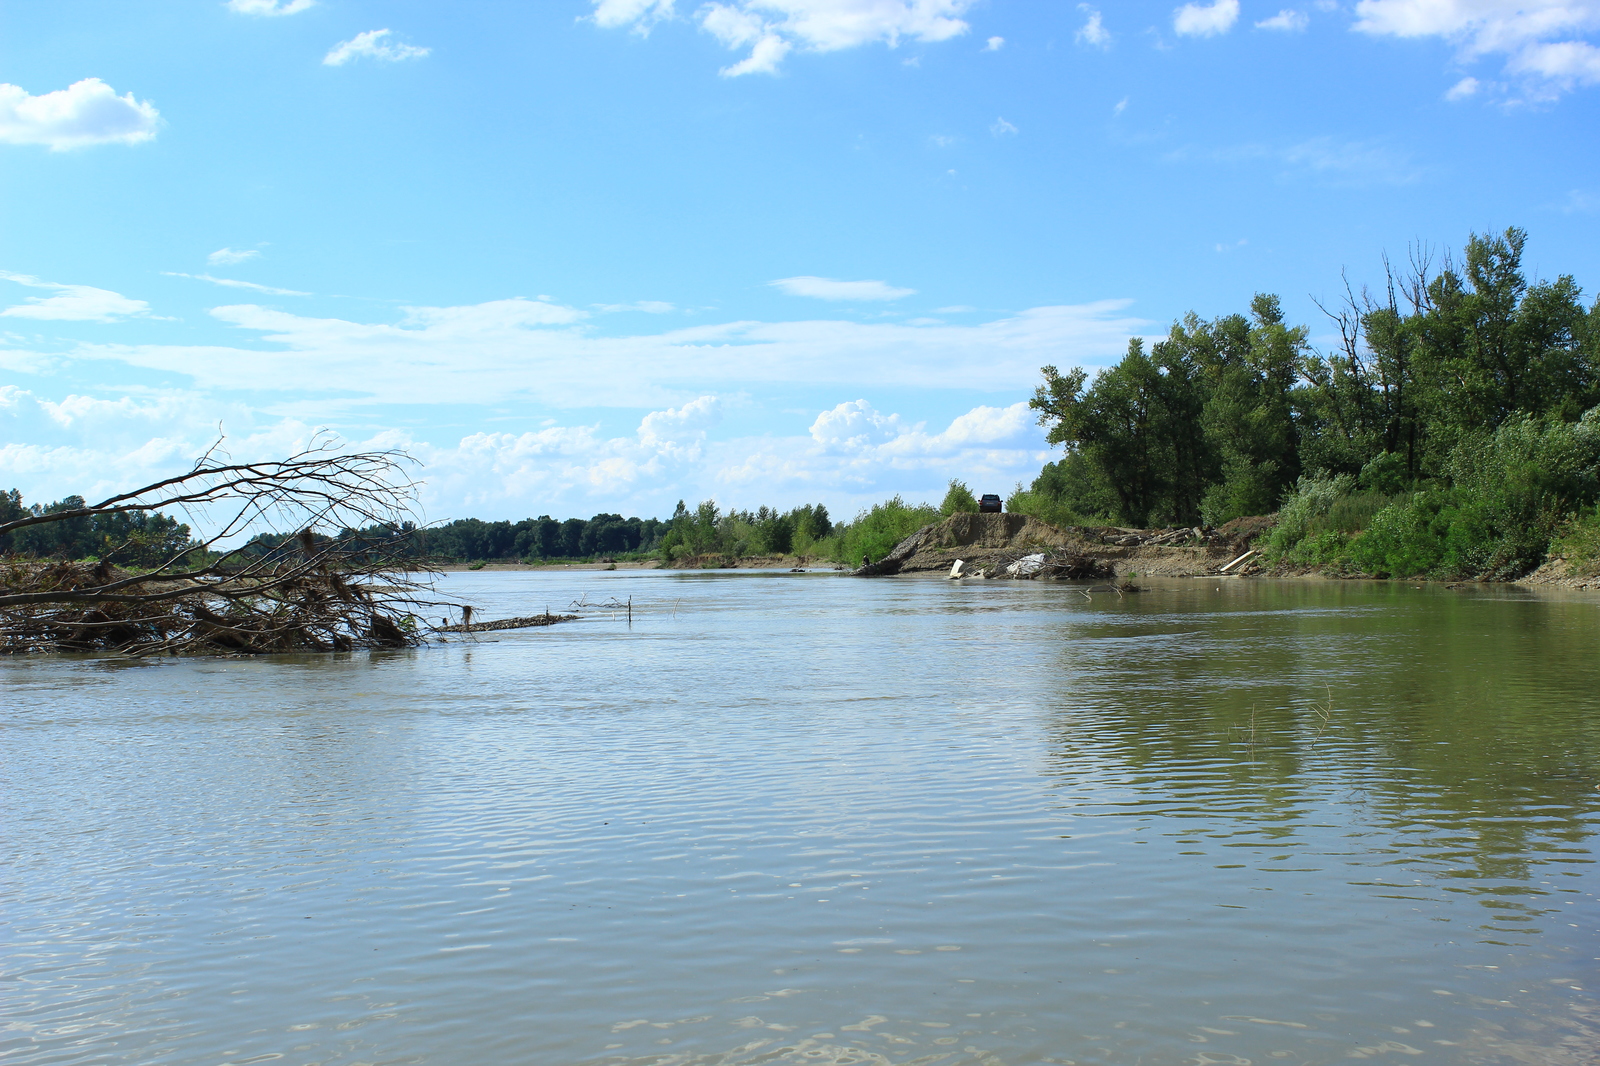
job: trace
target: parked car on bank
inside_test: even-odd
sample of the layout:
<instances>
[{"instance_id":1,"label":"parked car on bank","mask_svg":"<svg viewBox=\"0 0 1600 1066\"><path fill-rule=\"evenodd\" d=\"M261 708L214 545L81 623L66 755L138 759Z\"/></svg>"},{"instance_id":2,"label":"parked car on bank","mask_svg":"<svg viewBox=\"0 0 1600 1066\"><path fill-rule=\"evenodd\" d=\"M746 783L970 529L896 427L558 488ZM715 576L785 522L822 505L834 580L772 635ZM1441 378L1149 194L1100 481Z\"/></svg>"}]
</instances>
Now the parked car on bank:
<instances>
[{"instance_id":1,"label":"parked car on bank","mask_svg":"<svg viewBox=\"0 0 1600 1066\"><path fill-rule=\"evenodd\" d=\"M1000 513L1002 510L1002 504L1001 497L996 494L984 494L979 501L979 513Z\"/></svg>"}]
</instances>

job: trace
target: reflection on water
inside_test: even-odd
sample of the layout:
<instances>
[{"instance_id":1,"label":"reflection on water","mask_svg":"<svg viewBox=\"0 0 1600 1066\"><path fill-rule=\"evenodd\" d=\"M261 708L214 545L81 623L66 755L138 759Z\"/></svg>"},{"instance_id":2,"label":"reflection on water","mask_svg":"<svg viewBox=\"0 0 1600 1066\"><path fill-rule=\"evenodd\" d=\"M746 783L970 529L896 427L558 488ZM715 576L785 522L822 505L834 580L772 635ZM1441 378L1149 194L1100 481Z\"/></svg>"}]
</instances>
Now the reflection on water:
<instances>
[{"instance_id":1,"label":"reflection on water","mask_svg":"<svg viewBox=\"0 0 1600 1066\"><path fill-rule=\"evenodd\" d=\"M1058 586L851 580L824 574L453 574L449 585L491 617L617 595L634 598L634 619L591 611L583 622L394 654L156 663L64 658L0 663L6 745L0 785L10 865L1 890L7 1025L0 1046L14 1063L464 1063L699 1064L1326 1063L1357 1059L1568 1064L1600 1058L1593 833L1600 818L1600 602L1379 585L1172 581L1122 601Z\"/></svg>"}]
</instances>

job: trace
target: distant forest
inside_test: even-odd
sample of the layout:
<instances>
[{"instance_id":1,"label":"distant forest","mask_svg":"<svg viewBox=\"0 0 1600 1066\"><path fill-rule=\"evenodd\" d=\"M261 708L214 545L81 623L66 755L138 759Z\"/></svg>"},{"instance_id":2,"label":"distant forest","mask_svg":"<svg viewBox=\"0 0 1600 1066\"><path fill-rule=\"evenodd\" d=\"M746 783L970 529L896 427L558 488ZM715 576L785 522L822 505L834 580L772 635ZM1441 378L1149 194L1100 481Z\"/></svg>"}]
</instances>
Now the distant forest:
<instances>
[{"instance_id":1,"label":"distant forest","mask_svg":"<svg viewBox=\"0 0 1600 1066\"><path fill-rule=\"evenodd\" d=\"M681 500L673 516L665 520L601 513L589 519L558 520L546 515L514 522L466 518L426 528L409 523L337 531L340 539L370 544L374 550L403 542L405 554L447 561L560 561L661 554L667 559L704 555L781 555L810 550L834 531L825 505L806 505L783 513L763 506L754 511L723 511L709 500L691 511ZM135 511L108 516L89 516L27 527L0 536L0 552L43 558L100 559L131 567L155 566L193 543L189 526L164 515ZM19 490L0 493L0 523L36 514L84 508L84 498L72 495L49 505L25 505ZM260 555L277 551L295 539L289 534L261 534L245 545L245 554Z\"/></svg>"}]
</instances>

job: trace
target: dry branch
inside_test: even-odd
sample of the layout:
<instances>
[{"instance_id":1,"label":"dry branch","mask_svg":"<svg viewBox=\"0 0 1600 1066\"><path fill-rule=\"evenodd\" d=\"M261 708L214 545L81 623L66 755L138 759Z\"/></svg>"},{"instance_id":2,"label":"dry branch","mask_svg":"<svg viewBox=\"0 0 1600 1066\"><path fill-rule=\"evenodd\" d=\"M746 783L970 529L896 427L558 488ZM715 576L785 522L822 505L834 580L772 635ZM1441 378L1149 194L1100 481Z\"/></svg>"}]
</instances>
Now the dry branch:
<instances>
[{"instance_id":1,"label":"dry branch","mask_svg":"<svg viewBox=\"0 0 1600 1066\"><path fill-rule=\"evenodd\" d=\"M138 510L178 510L210 532L150 569L134 571L101 562L42 561L9 556L0 561L0 652L120 649L134 655L233 652L343 651L361 647L405 647L423 640L416 614L442 604L433 593L430 574L401 525L416 501L409 457L397 452L339 453L326 436L282 462L228 463L215 445L189 472L80 508L31 515L0 525L0 535L31 525ZM295 534L276 547L246 545L219 549L252 533ZM347 533L371 525L390 533L378 541ZM348 531L337 537L318 536L318 528Z\"/></svg>"}]
</instances>

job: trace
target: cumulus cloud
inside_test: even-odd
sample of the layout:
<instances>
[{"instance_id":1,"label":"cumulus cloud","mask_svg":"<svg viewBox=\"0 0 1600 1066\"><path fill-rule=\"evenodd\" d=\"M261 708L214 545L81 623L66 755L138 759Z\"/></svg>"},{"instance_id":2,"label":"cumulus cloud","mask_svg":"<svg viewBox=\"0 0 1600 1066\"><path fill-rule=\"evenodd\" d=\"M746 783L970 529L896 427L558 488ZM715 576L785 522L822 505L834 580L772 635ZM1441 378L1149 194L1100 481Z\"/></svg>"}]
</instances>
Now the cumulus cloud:
<instances>
[{"instance_id":1,"label":"cumulus cloud","mask_svg":"<svg viewBox=\"0 0 1600 1066\"><path fill-rule=\"evenodd\" d=\"M731 77L755 73L776 73L783 59L794 49L823 53L881 41L893 48L903 38L926 42L944 41L968 32L969 26L961 17L973 0L734 0L714 2L701 6L695 14L702 29L731 50L750 49L747 57L721 70L721 75ZM629 27L640 32L672 14L671 0L594 0L594 21L607 28Z\"/></svg>"},{"instance_id":2,"label":"cumulus cloud","mask_svg":"<svg viewBox=\"0 0 1600 1066\"><path fill-rule=\"evenodd\" d=\"M1109 49L1111 42L1111 34L1105 29L1101 12L1090 4L1078 4L1078 10L1084 14L1086 19L1085 24L1075 33L1075 39L1078 43L1102 49Z\"/></svg>"},{"instance_id":3,"label":"cumulus cloud","mask_svg":"<svg viewBox=\"0 0 1600 1066\"><path fill-rule=\"evenodd\" d=\"M997 117L994 123L991 124L989 128L992 135L997 137L1019 134L1019 128L1007 120L1003 117Z\"/></svg>"},{"instance_id":4,"label":"cumulus cloud","mask_svg":"<svg viewBox=\"0 0 1600 1066\"><path fill-rule=\"evenodd\" d=\"M1463 63L1491 55L1505 56L1505 73L1520 78L1530 98L1552 98L1577 87L1600 84L1600 49L1584 38L1600 30L1600 0L1358 0L1355 29L1369 34L1407 38L1435 37L1454 44Z\"/></svg>"},{"instance_id":5,"label":"cumulus cloud","mask_svg":"<svg viewBox=\"0 0 1600 1066\"><path fill-rule=\"evenodd\" d=\"M43 297L26 297L24 303L0 310L0 317L7 317L42 320L111 322L122 318L148 316L151 310L146 302L125 297L115 292L89 286L50 283L31 276L0 271L0 278L26 286L52 291L52 295Z\"/></svg>"},{"instance_id":6,"label":"cumulus cloud","mask_svg":"<svg viewBox=\"0 0 1600 1066\"><path fill-rule=\"evenodd\" d=\"M257 16L283 16L292 15L306 10L313 6L315 0L227 0L227 8L236 13Z\"/></svg>"},{"instance_id":7,"label":"cumulus cloud","mask_svg":"<svg viewBox=\"0 0 1600 1066\"><path fill-rule=\"evenodd\" d=\"M155 137L161 115L149 101L137 101L131 92L121 96L99 78L86 78L65 89L34 96L18 86L0 83L0 143L44 145L56 152L100 144L136 144Z\"/></svg>"},{"instance_id":8,"label":"cumulus cloud","mask_svg":"<svg viewBox=\"0 0 1600 1066\"><path fill-rule=\"evenodd\" d=\"M308 296L313 294L306 292L278 288L242 280L215 277L208 274L196 275L179 272L165 271L164 276L179 277L202 281L221 286L256 291L273 295Z\"/></svg>"},{"instance_id":9,"label":"cumulus cloud","mask_svg":"<svg viewBox=\"0 0 1600 1066\"><path fill-rule=\"evenodd\" d=\"M841 403L831 410L819 413L809 430L814 441L826 450L857 451L867 447L880 445L901 436L906 430L898 415L881 415L865 398L852 402Z\"/></svg>"},{"instance_id":10,"label":"cumulus cloud","mask_svg":"<svg viewBox=\"0 0 1600 1066\"><path fill-rule=\"evenodd\" d=\"M679 407L648 413L641 421L637 435L643 445L671 458L698 458L708 430L720 420L720 400L714 395L705 395Z\"/></svg>"},{"instance_id":11,"label":"cumulus cloud","mask_svg":"<svg viewBox=\"0 0 1600 1066\"><path fill-rule=\"evenodd\" d=\"M1305 12L1292 9L1283 9L1273 16L1255 23L1255 28L1262 29L1289 32L1301 32L1307 29L1309 25L1309 17Z\"/></svg>"},{"instance_id":12,"label":"cumulus cloud","mask_svg":"<svg viewBox=\"0 0 1600 1066\"><path fill-rule=\"evenodd\" d=\"M385 28L361 33L349 40L335 45L323 58L324 65L341 66L357 58L370 58L377 61L392 62L425 57L431 52L430 48L388 42L383 39L392 32Z\"/></svg>"},{"instance_id":13,"label":"cumulus cloud","mask_svg":"<svg viewBox=\"0 0 1600 1066\"><path fill-rule=\"evenodd\" d=\"M209 254L207 260L210 265L232 265L258 257L260 253L256 250L235 250L229 247L225 247Z\"/></svg>"},{"instance_id":14,"label":"cumulus cloud","mask_svg":"<svg viewBox=\"0 0 1600 1066\"><path fill-rule=\"evenodd\" d=\"M981 51L990 52L995 52L1000 50L1005 44L1005 39L1000 36L992 36L987 39L984 47Z\"/></svg>"},{"instance_id":15,"label":"cumulus cloud","mask_svg":"<svg viewBox=\"0 0 1600 1066\"><path fill-rule=\"evenodd\" d=\"M916 293L914 289L896 287L879 280L845 281L813 276L797 276L773 281L768 284L789 295L802 296L828 300L873 301L895 300Z\"/></svg>"},{"instance_id":16,"label":"cumulus cloud","mask_svg":"<svg viewBox=\"0 0 1600 1066\"><path fill-rule=\"evenodd\" d=\"M1215 0L1211 4L1188 3L1174 11L1174 30L1177 34L1187 36L1211 36L1227 32L1238 19L1240 8L1238 0Z\"/></svg>"},{"instance_id":17,"label":"cumulus cloud","mask_svg":"<svg viewBox=\"0 0 1600 1066\"><path fill-rule=\"evenodd\" d=\"M682 403L644 412L635 429L604 430L601 424L549 424L526 432L480 432L440 438L415 430L372 429L370 417L343 436L351 449L400 447L421 461L425 518L520 518L540 513L586 516L600 510L665 517L677 499L718 498L725 506L788 505L822 500L841 517L893 493L936 500L952 475L1000 491L1035 474L1050 452L1025 403L973 407L939 428L880 411L865 399L843 402L816 415L807 433L716 438L724 401L711 392ZM9 384L0 387L0 465L29 502L53 500L72 492L99 497L181 471L215 439L219 422L226 428L226 451L237 460L279 458L305 446L320 422L188 390L103 397L75 392L54 399Z\"/></svg>"},{"instance_id":18,"label":"cumulus cloud","mask_svg":"<svg viewBox=\"0 0 1600 1066\"><path fill-rule=\"evenodd\" d=\"M1474 77L1468 76L1461 79L1445 92L1446 100L1455 101L1465 99L1474 95L1481 89L1481 82Z\"/></svg>"},{"instance_id":19,"label":"cumulus cloud","mask_svg":"<svg viewBox=\"0 0 1600 1066\"><path fill-rule=\"evenodd\" d=\"M713 473L717 481L747 498L754 492L792 490L790 498L847 492L861 503L872 502L891 492L903 492L915 499L920 492L935 500L951 475L1002 490L1014 482L1033 477L1050 454L1043 435L1025 401L1006 407L979 406L953 419L943 431L930 432L925 423L911 424L899 414L879 412L867 399L857 399L819 413L810 429L810 439L781 438L737 441L738 459L721 463ZM725 451L715 446L707 453L715 460Z\"/></svg>"}]
</instances>

